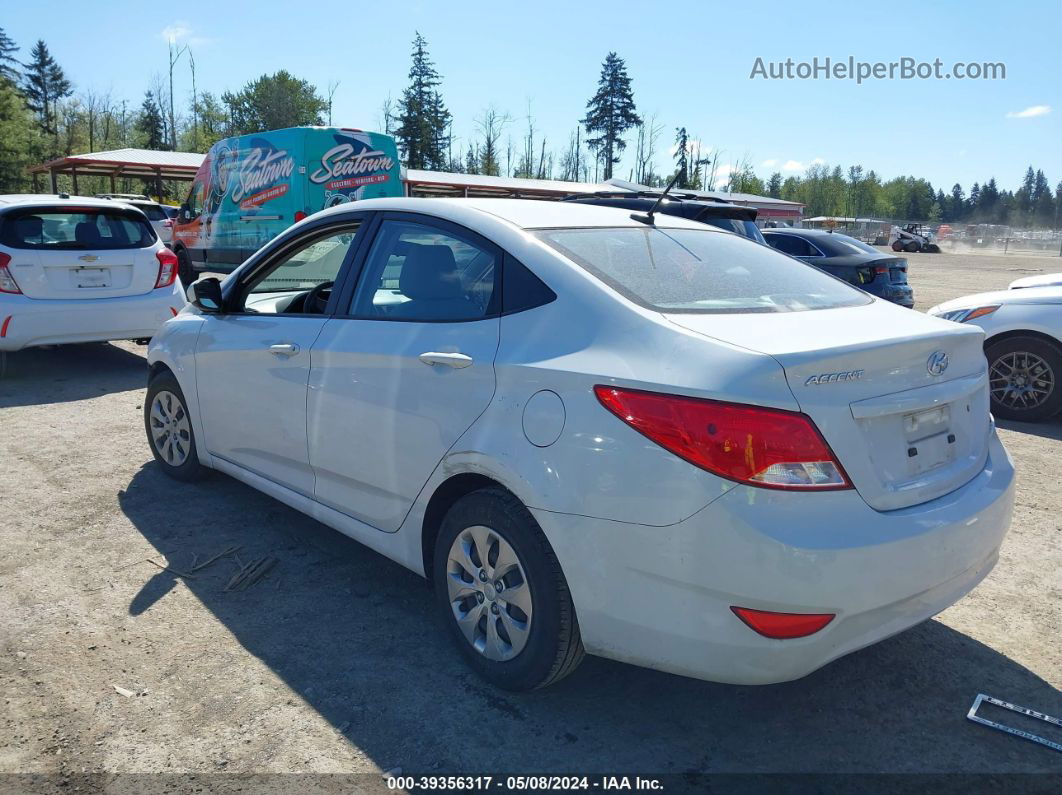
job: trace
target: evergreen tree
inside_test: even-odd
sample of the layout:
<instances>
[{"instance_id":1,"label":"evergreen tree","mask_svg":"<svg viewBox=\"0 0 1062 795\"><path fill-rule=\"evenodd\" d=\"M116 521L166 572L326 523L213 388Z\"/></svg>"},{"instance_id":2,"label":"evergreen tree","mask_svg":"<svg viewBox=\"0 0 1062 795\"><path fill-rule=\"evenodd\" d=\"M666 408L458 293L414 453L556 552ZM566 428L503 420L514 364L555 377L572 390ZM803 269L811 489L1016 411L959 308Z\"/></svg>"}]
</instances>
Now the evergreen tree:
<instances>
[{"instance_id":1,"label":"evergreen tree","mask_svg":"<svg viewBox=\"0 0 1062 795\"><path fill-rule=\"evenodd\" d=\"M618 163L626 144L622 136L625 131L641 123L641 119L636 113L631 84L624 61L611 51L603 64L597 91L587 104L587 114L581 121L587 132L586 144L596 154L603 167L603 181L612 178L614 164Z\"/></svg>"},{"instance_id":2,"label":"evergreen tree","mask_svg":"<svg viewBox=\"0 0 1062 795\"><path fill-rule=\"evenodd\" d=\"M137 131L141 134L144 147L148 149L159 150L166 148L166 140L162 113L158 103L152 92L148 91L146 94L136 126Z\"/></svg>"},{"instance_id":3,"label":"evergreen tree","mask_svg":"<svg viewBox=\"0 0 1062 795\"><path fill-rule=\"evenodd\" d=\"M689 162L689 139L687 131L685 127L676 128L676 134L675 141L676 147L675 151L676 169L678 176L676 182L677 187L683 189L690 189Z\"/></svg>"},{"instance_id":4,"label":"evergreen tree","mask_svg":"<svg viewBox=\"0 0 1062 795\"><path fill-rule=\"evenodd\" d=\"M781 173L777 171L771 174L766 186L768 196L774 198L781 198L781 193L783 180Z\"/></svg>"},{"instance_id":5,"label":"evergreen tree","mask_svg":"<svg viewBox=\"0 0 1062 795\"><path fill-rule=\"evenodd\" d=\"M28 187L25 168L35 161L39 134L33 118L26 106L24 99L13 84L5 79L0 81L0 193L15 193L24 191Z\"/></svg>"},{"instance_id":6,"label":"evergreen tree","mask_svg":"<svg viewBox=\"0 0 1062 795\"><path fill-rule=\"evenodd\" d=\"M966 218L973 219L979 210L980 205L981 191L979 184L975 182L972 187L967 204L967 209Z\"/></svg>"},{"instance_id":7,"label":"evergreen tree","mask_svg":"<svg viewBox=\"0 0 1062 795\"><path fill-rule=\"evenodd\" d=\"M952 186L948 215L949 219L953 221L960 221L964 219L966 215L966 206L964 192L960 184L957 183Z\"/></svg>"},{"instance_id":8,"label":"evergreen tree","mask_svg":"<svg viewBox=\"0 0 1062 795\"><path fill-rule=\"evenodd\" d=\"M398 104L397 127L393 132L408 168L445 170L448 161L447 154L450 142L449 134L451 115L445 106L438 88L441 78L428 54L426 40L417 32L413 42L412 63L409 73L410 84L404 91Z\"/></svg>"},{"instance_id":9,"label":"evergreen tree","mask_svg":"<svg viewBox=\"0 0 1062 795\"><path fill-rule=\"evenodd\" d=\"M56 104L62 99L72 93L72 87L61 68L55 61L43 40L38 40L31 51L31 61L25 65L24 85L23 92L26 97L28 107L37 114L39 126L45 134L56 135Z\"/></svg>"},{"instance_id":10,"label":"evergreen tree","mask_svg":"<svg viewBox=\"0 0 1062 795\"><path fill-rule=\"evenodd\" d=\"M21 65L14 55L19 49L13 40L8 37L5 31L0 27L0 78L17 86L20 81L20 69Z\"/></svg>"}]
</instances>

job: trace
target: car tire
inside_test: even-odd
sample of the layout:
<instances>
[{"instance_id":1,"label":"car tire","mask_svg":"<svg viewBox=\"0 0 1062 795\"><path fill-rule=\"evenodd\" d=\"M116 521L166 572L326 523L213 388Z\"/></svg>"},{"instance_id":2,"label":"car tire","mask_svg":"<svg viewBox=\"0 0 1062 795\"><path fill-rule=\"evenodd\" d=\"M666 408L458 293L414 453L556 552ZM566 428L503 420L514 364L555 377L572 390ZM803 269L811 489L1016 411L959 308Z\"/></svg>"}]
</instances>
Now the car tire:
<instances>
[{"instance_id":1,"label":"car tire","mask_svg":"<svg viewBox=\"0 0 1062 795\"><path fill-rule=\"evenodd\" d=\"M190 256L185 248L182 247L176 251L178 262L178 275L182 284L185 289L195 281L195 273Z\"/></svg>"},{"instance_id":2,"label":"car tire","mask_svg":"<svg viewBox=\"0 0 1062 795\"><path fill-rule=\"evenodd\" d=\"M458 500L445 515L435 545L432 571L436 600L449 633L470 666L486 680L505 690L526 691L551 685L573 672L585 656L571 595L557 557L532 515L518 499L504 489L491 487L474 492Z\"/></svg>"},{"instance_id":3,"label":"car tire","mask_svg":"<svg viewBox=\"0 0 1062 795\"><path fill-rule=\"evenodd\" d=\"M199 463L194 433L185 398L176 377L167 369L150 379L144 404L144 422L149 445L155 459L166 474L175 479L188 482L198 480L207 474L208 470Z\"/></svg>"},{"instance_id":4,"label":"car tire","mask_svg":"<svg viewBox=\"0 0 1062 795\"><path fill-rule=\"evenodd\" d=\"M1062 349L1046 340L1029 336L1014 336L987 345L986 352L989 368L989 383L992 413L997 417L1010 420L1035 422L1047 419L1062 409ZM1030 387L1047 391L1044 396L1032 391L1033 398L1021 398L1018 391Z\"/></svg>"}]
</instances>

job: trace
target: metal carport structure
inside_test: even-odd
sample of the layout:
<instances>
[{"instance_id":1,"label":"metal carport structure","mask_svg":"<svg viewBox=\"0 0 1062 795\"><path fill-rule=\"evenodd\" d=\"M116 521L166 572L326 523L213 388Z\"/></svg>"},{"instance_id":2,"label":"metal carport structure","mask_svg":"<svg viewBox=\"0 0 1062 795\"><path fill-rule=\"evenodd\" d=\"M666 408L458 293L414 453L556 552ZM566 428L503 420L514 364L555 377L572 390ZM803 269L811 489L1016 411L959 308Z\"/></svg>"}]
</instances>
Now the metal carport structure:
<instances>
[{"instance_id":1,"label":"metal carport structure","mask_svg":"<svg viewBox=\"0 0 1062 795\"><path fill-rule=\"evenodd\" d=\"M192 181L205 155L197 153L148 150L131 148L114 150L61 157L44 163L32 166L28 169L33 178L35 191L39 189L38 184L39 175L48 174L51 193L57 193L57 176L62 175L70 176L73 184L73 193L78 195L78 176L98 176L109 177L112 192L116 190L116 179L121 178Z\"/></svg>"}]
</instances>

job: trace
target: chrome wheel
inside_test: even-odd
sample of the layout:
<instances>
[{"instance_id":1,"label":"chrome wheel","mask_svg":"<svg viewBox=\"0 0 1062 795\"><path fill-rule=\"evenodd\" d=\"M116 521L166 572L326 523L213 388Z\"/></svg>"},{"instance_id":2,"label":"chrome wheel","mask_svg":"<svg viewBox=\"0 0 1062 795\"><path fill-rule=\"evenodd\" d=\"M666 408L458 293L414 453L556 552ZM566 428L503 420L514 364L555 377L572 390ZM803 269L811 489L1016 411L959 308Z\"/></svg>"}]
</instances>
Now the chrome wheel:
<instances>
[{"instance_id":1,"label":"chrome wheel","mask_svg":"<svg viewBox=\"0 0 1062 795\"><path fill-rule=\"evenodd\" d=\"M1048 362L1036 354L1025 351L1014 351L1002 355L992 363L989 375L991 396L998 403L1011 409L1024 410L1039 407L1048 400L1055 388L1055 374Z\"/></svg>"},{"instance_id":2,"label":"chrome wheel","mask_svg":"<svg viewBox=\"0 0 1062 795\"><path fill-rule=\"evenodd\" d=\"M488 527L477 525L462 530L453 541L448 554L446 574L449 600L453 616L469 644L489 660L504 661L517 657L527 644L532 618L532 597L523 566L512 546L497 533Z\"/></svg>"},{"instance_id":3,"label":"chrome wheel","mask_svg":"<svg viewBox=\"0 0 1062 795\"><path fill-rule=\"evenodd\" d=\"M191 447L191 431L188 415L180 399L170 391L160 391L155 396L151 406L149 421L152 443L160 457L169 465L179 467L187 460Z\"/></svg>"}]
</instances>

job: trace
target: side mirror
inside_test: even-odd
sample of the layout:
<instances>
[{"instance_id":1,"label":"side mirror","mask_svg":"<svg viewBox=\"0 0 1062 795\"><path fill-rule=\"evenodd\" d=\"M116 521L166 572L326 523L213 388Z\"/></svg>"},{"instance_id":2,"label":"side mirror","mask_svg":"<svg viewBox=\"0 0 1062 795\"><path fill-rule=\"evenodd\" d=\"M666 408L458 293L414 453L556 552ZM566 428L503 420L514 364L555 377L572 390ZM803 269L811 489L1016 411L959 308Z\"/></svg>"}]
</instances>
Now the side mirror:
<instances>
[{"instance_id":1,"label":"side mirror","mask_svg":"<svg viewBox=\"0 0 1062 795\"><path fill-rule=\"evenodd\" d=\"M182 223L188 222L191 218L190 207L186 204L182 204L179 209L178 218Z\"/></svg>"},{"instance_id":2,"label":"side mirror","mask_svg":"<svg viewBox=\"0 0 1062 795\"><path fill-rule=\"evenodd\" d=\"M217 278L207 277L198 280L192 284L190 289L193 294L191 303L206 313L221 313L223 309L223 299L220 282Z\"/></svg>"}]
</instances>

